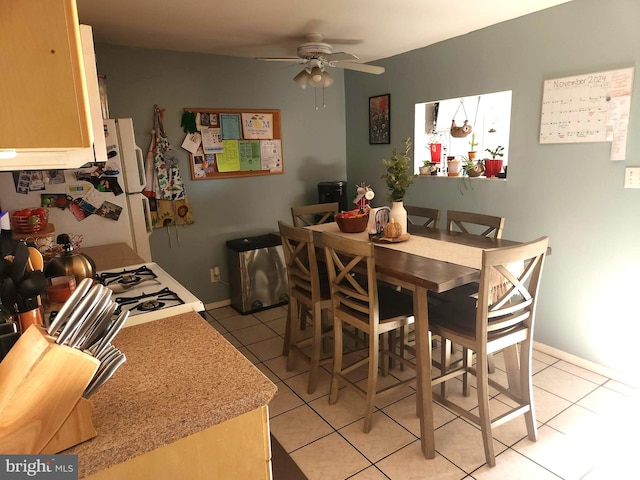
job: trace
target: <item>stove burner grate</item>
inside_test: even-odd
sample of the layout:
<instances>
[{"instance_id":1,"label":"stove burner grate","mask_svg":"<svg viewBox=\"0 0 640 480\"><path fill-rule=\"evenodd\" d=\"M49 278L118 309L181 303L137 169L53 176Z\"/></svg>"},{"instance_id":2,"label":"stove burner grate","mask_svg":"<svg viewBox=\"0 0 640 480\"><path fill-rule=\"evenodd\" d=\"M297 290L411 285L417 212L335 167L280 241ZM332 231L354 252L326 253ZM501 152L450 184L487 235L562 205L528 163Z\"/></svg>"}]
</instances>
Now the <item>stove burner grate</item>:
<instances>
[{"instance_id":1,"label":"stove burner grate","mask_svg":"<svg viewBox=\"0 0 640 480\"><path fill-rule=\"evenodd\" d=\"M167 307L185 304L184 301L174 292L167 287L166 287L158 291L133 297L125 297L119 296L114 299L119 306L118 308L118 312L124 308L129 309L133 315L133 310L137 310L141 312L158 310Z\"/></svg>"},{"instance_id":2,"label":"stove burner grate","mask_svg":"<svg viewBox=\"0 0 640 480\"><path fill-rule=\"evenodd\" d=\"M141 303L139 303L135 308L138 310L145 312L158 310L164 307L166 304L157 300L148 300Z\"/></svg>"},{"instance_id":3,"label":"stove burner grate","mask_svg":"<svg viewBox=\"0 0 640 480\"><path fill-rule=\"evenodd\" d=\"M127 270L108 272L102 272L99 276L98 281L105 286L109 286L116 283L123 285L121 286L130 287L136 285L146 280L153 280L157 279L157 276L148 266L144 265L132 270Z\"/></svg>"},{"instance_id":4,"label":"stove burner grate","mask_svg":"<svg viewBox=\"0 0 640 480\"><path fill-rule=\"evenodd\" d=\"M119 280L118 279L118 283L124 284L126 285L139 283L142 279L141 277L133 274L123 274Z\"/></svg>"}]
</instances>

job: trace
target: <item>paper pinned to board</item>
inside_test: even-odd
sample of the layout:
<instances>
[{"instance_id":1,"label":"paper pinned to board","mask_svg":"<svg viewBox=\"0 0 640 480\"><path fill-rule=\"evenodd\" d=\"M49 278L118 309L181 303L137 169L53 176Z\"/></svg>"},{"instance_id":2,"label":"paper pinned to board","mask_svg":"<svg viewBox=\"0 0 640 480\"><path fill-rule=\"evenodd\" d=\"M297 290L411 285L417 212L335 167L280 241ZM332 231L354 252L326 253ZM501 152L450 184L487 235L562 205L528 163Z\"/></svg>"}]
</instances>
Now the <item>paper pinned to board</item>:
<instances>
[{"instance_id":1,"label":"paper pinned to board","mask_svg":"<svg viewBox=\"0 0 640 480\"><path fill-rule=\"evenodd\" d=\"M218 169L219 172L225 172L240 171L240 159L237 140L222 140L223 148L223 152L217 153L216 157Z\"/></svg>"},{"instance_id":2,"label":"paper pinned to board","mask_svg":"<svg viewBox=\"0 0 640 480\"><path fill-rule=\"evenodd\" d=\"M242 113L242 126L244 139L262 139L264 140L273 139L273 114L263 113Z\"/></svg>"},{"instance_id":3,"label":"paper pinned to board","mask_svg":"<svg viewBox=\"0 0 640 480\"><path fill-rule=\"evenodd\" d=\"M222 141L221 129L214 127L209 127L205 128L203 127L201 132L202 136L202 143L203 149L205 154L219 153L224 151L224 147Z\"/></svg>"},{"instance_id":4,"label":"paper pinned to board","mask_svg":"<svg viewBox=\"0 0 640 480\"><path fill-rule=\"evenodd\" d=\"M278 171L282 171L282 161L281 142L278 138L273 140L260 140L261 162L262 170Z\"/></svg>"},{"instance_id":5,"label":"paper pinned to board","mask_svg":"<svg viewBox=\"0 0 640 480\"><path fill-rule=\"evenodd\" d=\"M239 140L240 171L248 171L261 170L262 166L261 165L260 142L257 140Z\"/></svg>"},{"instance_id":6,"label":"paper pinned to board","mask_svg":"<svg viewBox=\"0 0 640 480\"><path fill-rule=\"evenodd\" d=\"M202 138L200 133L197 132L193 133L187 133L183 141L181 147L193 154L195 154L200 146L202 142Z\"/></svg>"}]
</instances>

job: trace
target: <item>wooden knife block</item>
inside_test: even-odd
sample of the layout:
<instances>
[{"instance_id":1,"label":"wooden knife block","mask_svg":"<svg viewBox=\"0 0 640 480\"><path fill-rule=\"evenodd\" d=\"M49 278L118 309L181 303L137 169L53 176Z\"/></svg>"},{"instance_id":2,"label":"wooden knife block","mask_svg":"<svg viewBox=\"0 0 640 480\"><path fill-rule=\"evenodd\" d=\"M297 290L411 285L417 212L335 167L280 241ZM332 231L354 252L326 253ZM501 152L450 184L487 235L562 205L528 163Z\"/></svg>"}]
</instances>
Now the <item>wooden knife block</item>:
<instances>
[{"instance_id":1,"label":"wooden knife block","mask_svg":"<svg viewBox=\"0 0 640 480\"><path fill-rule=\"evenodd\" d=\"M96 432L91 420L92 404L81 396L100 365L98 360L80 350L56 344L54 338L48 335L44 327L32 325L22 335L0 364L0 452L7 454L20 454L57 453L95 436Z\"/></svg>"}]
</instances>

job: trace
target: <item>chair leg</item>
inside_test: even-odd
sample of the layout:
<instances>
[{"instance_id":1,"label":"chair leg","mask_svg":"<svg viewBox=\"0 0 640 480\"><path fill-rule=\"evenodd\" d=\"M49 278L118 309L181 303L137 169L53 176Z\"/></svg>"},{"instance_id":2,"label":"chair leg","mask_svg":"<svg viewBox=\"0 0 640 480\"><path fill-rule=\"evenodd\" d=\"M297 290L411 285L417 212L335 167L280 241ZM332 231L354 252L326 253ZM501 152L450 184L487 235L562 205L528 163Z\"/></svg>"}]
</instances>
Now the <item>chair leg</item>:
<instances>
[{"instance_id":1,"label":"chair leg","mask_svg":"<svg viewBox=\"0 0 640 480\"><path fill-rule=\"evenodd\" d=\"M325 309L321 311L320 322L321 320L321 332L323 335L322 340L322 351L326 353L329 351L331 342L329 336L324 334L325 330L330 327L329 310Z\"/></svg>"},{"instance_id":2,"label":"chair leg","mask_svg":"<svg viewBox=\"0 0 640 480\"><path fill-rule=\"evenodd\" d=\"M335 404L337 400L339 387L338 382L338 377L341 373L342 369L343 351L343 342L342 321L334 314L333 318L334 330L334 356L333 367L329 397L329 404Z\"/></svg>"},{"instance_id":3,"label":"chair leg","mask_svg":"<svg viewBox=\"0 0 640 480\"><path fill-rule=\"evenodd\" d=\"M451 359L451 344L450 340L441 337L441 359L440 374L445 375L449 366ZM445 399L447 395L447 381L443 381L440 385L440 395Z\"/></svg>"},{"instance_id":4,"label":"chair leg","mask_svg":"<svg viewBox=\"0 0 640 480\"><path fill-rule=\"evenodd\" d=\"M382 349L381 364L382 376L387 376L389 372L390 362L391 362L391 358L387 353L389 347L391 342L395 341L395 336L390 334L387 332L382 334Z\"/></svg>"},{"instance_id":5,"label":"chair leg","mask_svg":"<svg viewBox=\"0 0 640 480\"><path fill-rule=\"evenodd\" d=\"M286 368L288 372L294 368L295 352L291 347L297 343L297 324L292 317L288 322L288 348L287 363ZM303 306L292 296L290 299L290 310L293 316L293 312L299 312L299 307Z\"/></svg>"},{"instance_id":6,"label":"chair leg","mask_svg":"<svg viewBox=\"0 0 640 480\"><path fill-rule=\"evenodd\" d=\"M522 403L527 403L530 407L529 411L524 414L529 440L533 441L537 441L537 431L533 397L532 390L531 359L531 346L527 342L523 342L520 360L520 397Z\"/></svg>"},{"instance_id":7,"label":"chair leg","mask_svg":"<svg viewBox=\"0 0 640 480\"><path fill-rule=\"evenodd\" d=\"M480 426L481 428L486 462L491 467L495 466L495 455L493 446L493 442L491 422L491 418L489 408L488 379L488 368L486 355L476 355L477 389Z\"/></svg>"},{"instance_id":8,"label":"chair leg","mask_svg":"<svg viewBox=\"0 0 640 480\"><path fill-rule=\"evenodd\" d=\"M494 356L493 354L489 354L487 357L488 368L488 372L492 374L495 373L495 365Z\"/></svg>"},{"instance_id":9,"label":"chair leg","mask_svg":"<svg viewBox=\"0 0 640 480\"><path fill-rule=\"evenodd\" d=\"M313 328L311 349L310 362L310 368L307 393L311 394L315 391L317 383L322 343L322 322L321 320L322 312L319 304L315 304L312 315L312 328Z\"/></svg>"},{"instance_id":10,"label":"chair leg","mask_svg":"<svg viewBox=\"0 0 640 480\"><path fill-rule=\"evenodd\" d=\"M292 322L294 322L293 312L292 305L292 301L290 298L288 308L285 328L282 355L288 358L290 347L290 326Z\"/></svg>"},{"instance_id":11,"label":"chair leg","mask_svg":"<svg viewBox=\"0 0 640 480\"><path fill-rule=\"evenodd\" d=\"M377 384L379 353L379 335L370 332L369 339L369 367L367 387L367 392L366 405L364 417L363 432L367 433L371 430L373 413L375 406L375 401Z\"/></svg>"},{"instance_id":12,"label":"chair leg","mask_svg":"<svg viewBox=\"0 0 640 480\"><path fill-rule=\"evenodd\" d=\"M470 391L468 377L469 377L468 370L472 366L472 362L473 352L467 348L463 348L463 366L464 370L463 379L463 396L467 397L470 395Z\"/></svg>"}]
</instances>

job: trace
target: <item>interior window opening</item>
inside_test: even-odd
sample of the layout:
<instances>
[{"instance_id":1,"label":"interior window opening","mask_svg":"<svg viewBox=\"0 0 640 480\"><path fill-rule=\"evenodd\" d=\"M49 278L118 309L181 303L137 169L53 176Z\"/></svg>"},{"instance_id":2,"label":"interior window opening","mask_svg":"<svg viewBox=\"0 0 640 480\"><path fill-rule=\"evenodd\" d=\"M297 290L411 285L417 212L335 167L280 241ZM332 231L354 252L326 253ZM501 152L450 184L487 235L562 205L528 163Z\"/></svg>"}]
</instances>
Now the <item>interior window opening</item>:
<instances>
[{"instance_id":1,"label":"interior window opening","mask_svg":"<svg viewBox=\"0 0 640 480\"><path fill-rule=\"evenodd\" d=\"M498 92L415 104L414 161L414 173L421 173L420 167L430 165L432 175L449 176L448 159L461 160L463 165L481 162L484 168L484 159L502 159L501 176L506 177L505 168L508 164L509 141L512 91ZM467 171L463 168L462 176Z\"/></svg>"}]
</instances>

